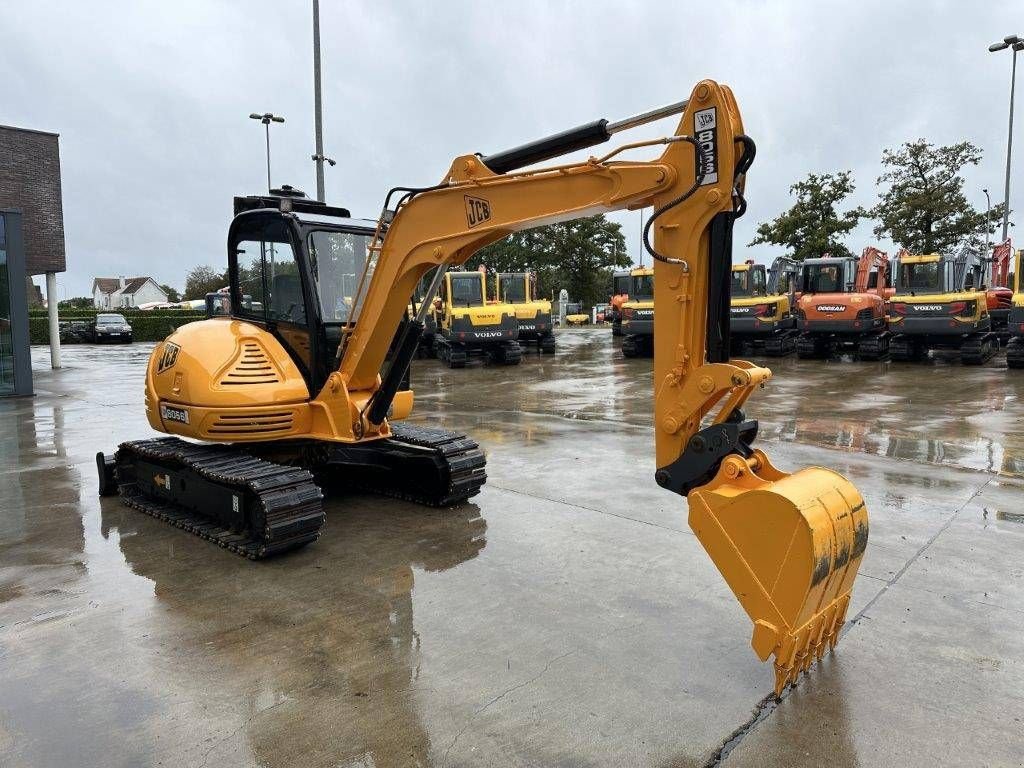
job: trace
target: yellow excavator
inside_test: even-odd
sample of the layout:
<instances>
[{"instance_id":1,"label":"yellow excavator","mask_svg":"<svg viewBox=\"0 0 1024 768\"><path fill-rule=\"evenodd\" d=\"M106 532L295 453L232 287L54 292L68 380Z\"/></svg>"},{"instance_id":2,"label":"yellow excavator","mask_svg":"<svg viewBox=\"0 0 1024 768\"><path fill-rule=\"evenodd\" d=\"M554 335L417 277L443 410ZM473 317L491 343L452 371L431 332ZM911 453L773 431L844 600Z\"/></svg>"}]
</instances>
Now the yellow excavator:
<instances>
[{"instance_id":1,"label":"yellow excavator","mask_svg":"<svg viewBox=\"0 0 1024 768\"><path fill-rule=\"evenodd\" d=\"M462 264L477 250L520 229L618 210L654 209L643 230L644 243L654 260L656 319L653 368L656 483L687 499L690 526L753 622L752 648L763 661L774 655L777 693L837 643L869 535L864 499L847 479L825 468L780 471L754 443L759 425L744 412L749 397L772 377L769 369L728 357L732 222L747 209L742 190L755 152L730 88L707 79L696 85L688 100L617 122L601 120L497 154L459 156L435 186L393 188L374 227L353 219L344 210L293 198L240 198L227 236L232 315L184 325L155 347L146 372L145 404L148 421L163 437L124 442L113 455L97 455L101 494L119 493L126 504L254 559L281 552L315 541L325 518L317 478L435 505L458 504L476 493L485 480L484 454L463 434L402 423L412 410L414 393L404 386L428 309L450 266ZM625 145L600 157L538 168L536 164L607 140L620 131L681 113L675 134ZM338 255L369 254L345 320L334 320ZM429 289L410 317L408 308L419 279L432 272ZM664 146L654 161L619 157L631 149ZM253 296L248 309L239 298Z\"/></svg>"},{"instance_id":2,"label":"yellow excavator","mask_svg":"<svg viewBox=\"0 0 1024 768\"><path fill-rule=\"evenodd\" d=\"M495 278L495 296L498 303L513 306L518 324L518 341L521 347L525 343L535 344L542 353L554 353L556 344L554 335L551 302L537 295L537 287L536 272L519 272L517 273L498 273Z\"/></svg>"},{"instance_id":3,"label":"yellow excavator","mask_svg":"<svg viewBox=\"0 0 1024 768\"><path fill-rule=\"evenodd\" d=\"M654 352L655 308L654 292L655 282L655 273L652 268L639 267L630 270L630 290L628 298L621 306L621 316L622 352L625 357L634 357L649 356Z\"/></svg>"},{"instance_id":4,"label":"yellow excavator","mask_svg":"<svg viewBox=\"0 0 1024 768\"><path fill-rule=\"evenodd\" d=\"M521 349L517 341L518 325L515 307L505 303L486 303L486 274L481 271L459 272L445 271L439 287L440 296L434 303L433 317L436 328L434 339L434 351L436 356L453 368L463 368L471 357L485 358L502 365L518 365L521 360Z\"/></svg>"}]
</instances>

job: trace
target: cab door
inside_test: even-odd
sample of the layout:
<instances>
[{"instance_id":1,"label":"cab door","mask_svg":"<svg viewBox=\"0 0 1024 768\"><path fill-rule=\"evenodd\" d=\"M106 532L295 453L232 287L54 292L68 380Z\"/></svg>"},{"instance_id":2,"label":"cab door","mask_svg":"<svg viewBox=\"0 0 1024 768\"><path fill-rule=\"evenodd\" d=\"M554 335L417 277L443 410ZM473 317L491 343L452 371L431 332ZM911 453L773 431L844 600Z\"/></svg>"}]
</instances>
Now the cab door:
<instances>
[{"instance_id":1,"label":"cab door","mask_svg":"<svg viewBox=\"0 0 1024 768\"><path fill-rule=\"evenodd\" d=\"M299 236L289 221L276 211L254 211L236 217L229 232L229 273L232 297L232 316L260 325L278 339L301 370L312 392L317 391L316 340L314 329L318 320L317 302L313 301Z\"/></svg>"}]
</instances>

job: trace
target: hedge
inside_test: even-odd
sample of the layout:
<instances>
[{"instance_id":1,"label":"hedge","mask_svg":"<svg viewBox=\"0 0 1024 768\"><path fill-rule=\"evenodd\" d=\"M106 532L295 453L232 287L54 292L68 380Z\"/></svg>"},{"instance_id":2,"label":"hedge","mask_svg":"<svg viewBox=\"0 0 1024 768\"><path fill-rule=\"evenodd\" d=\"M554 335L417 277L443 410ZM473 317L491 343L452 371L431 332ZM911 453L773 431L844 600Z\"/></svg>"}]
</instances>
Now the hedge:
<instances>
[{"instance_id":1,"label":"hedge","mask_svg":"<svg viewBox=\"0 0 1024 768\"><path fill-rule=\"evenodd\" d=\"M123 312L132 328L134 341L160 341L177 328L188 323L205 319L205 312L183 311L173 311L153 312ZM49 326L47 316L34 316L30 314L29 322L30 344L44 344L49 342ZM80 314L81 310L70 310L59 314L59 321L87 321L92 319L96 313Z\"/></svg>"}]
</instances>

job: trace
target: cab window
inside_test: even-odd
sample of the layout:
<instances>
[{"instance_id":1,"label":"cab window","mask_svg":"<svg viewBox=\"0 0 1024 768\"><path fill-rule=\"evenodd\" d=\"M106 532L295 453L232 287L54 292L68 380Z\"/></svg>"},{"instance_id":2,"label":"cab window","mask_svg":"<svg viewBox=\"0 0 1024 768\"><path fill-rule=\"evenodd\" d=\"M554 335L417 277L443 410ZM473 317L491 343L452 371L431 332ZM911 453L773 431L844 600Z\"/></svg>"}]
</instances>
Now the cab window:
<instances>
[{"instance_id":1,"label":"cab window","mask_svg":"<svg viewBox=\"0 0 1024 768\"><path fill-rule=\"evenodd\" d=\"M524 276L520 275L504 275L500 277L500 294L499 298L502 302L509 303L522 303L526 302L526 280Z\"/></svg>"},{"instance_id":2,"label":"cab window","mask_svg":"<svg viewBox=\"0 0 1024 768\"><path fill-rule=\"evenodd\" d=\"M290 239L287 226L280 220L266 221L257 233L250 232L241 236L235 247L237 263L239 293L253 297L248 306L244 303L237 310L238 315L273 322L284 322L306 325L306 316L300 271Z\"/></svg>"},{"instance_id":3,"label":"cab window","mask_svg":"<svg viewBox=\"0 0 1024 768\"><path fill-rule=\"evenodd\" d=\"M326 322L342 322L355 321L356 317L352 316L353 304L363 271L366 267L372 235L321 230L312 232L308 239L311 264L323 317ZM372 273L366 276L365 292Z\"/></svg>"},{"instance_id":4,"label":"cab window","mask_svg":"<svg viewBox=\"0 0 1024 768\"><path fill-rule=\"evenodd\" d=\"M482 282L479 276L474 274L465 276L452 276L451 281L451 302L453 306L462 306L466 307L483 305Z\"/></svg>"}]
</instances>

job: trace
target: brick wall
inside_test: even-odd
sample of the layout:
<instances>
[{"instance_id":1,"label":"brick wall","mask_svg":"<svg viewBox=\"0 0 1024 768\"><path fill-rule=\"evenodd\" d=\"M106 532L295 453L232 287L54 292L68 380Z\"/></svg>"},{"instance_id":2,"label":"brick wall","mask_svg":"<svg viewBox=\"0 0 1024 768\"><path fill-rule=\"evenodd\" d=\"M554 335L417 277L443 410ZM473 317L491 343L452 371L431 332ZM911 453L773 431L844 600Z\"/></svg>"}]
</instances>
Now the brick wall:
<instances>
[{"instance_id":1,"label":"brick wall","mask_svg":"<svg viewBox=\"0 0 1024 768\"><path fill-rule=\"evenodd\" d=\"M14 208L22 211L27 273L31 275L52 271L62 272L66 269L58 136L50 133L0 126L0 208Z\"/></svg>"}]
</instances>

